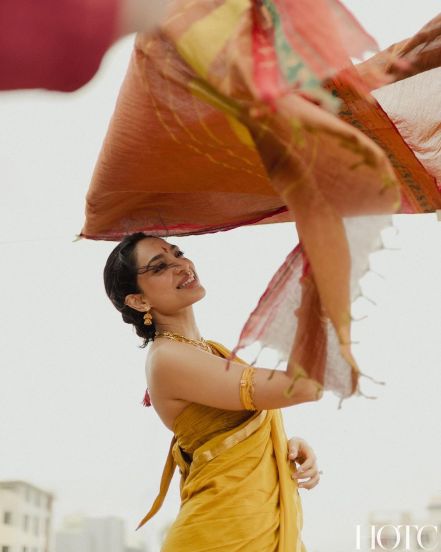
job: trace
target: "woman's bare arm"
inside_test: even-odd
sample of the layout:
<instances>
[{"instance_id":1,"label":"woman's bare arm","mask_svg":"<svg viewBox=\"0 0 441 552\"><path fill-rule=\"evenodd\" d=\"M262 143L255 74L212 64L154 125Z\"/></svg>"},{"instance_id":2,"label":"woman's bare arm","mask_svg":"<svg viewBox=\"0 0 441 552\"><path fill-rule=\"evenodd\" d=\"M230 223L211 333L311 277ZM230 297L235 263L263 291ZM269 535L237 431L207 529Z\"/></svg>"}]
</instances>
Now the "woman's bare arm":
<instances>
[{"instance_id":1,"label":"woman's bare arm","mask_svg":"<svg viewBox=\"0 0 441 552\"><path fill-rule=\"evenodd\" d=\"M441 14L438 15L432 19L413 36L392 45L384 49L365 61L354 66L364 79L368 75L380 71L382 72L386 70L390 77L390 82L395 82L440 66L441 64Z\"/></svg>"},{"instance_id":2,"label":"woman's bare arm","mask_svg":"<svg viewBox=\"0 0 441 552\"><path fill-rule=\"evenodd\" d=\"M158 395L171 399L179 399L227 410L244 410L240 398L240 379L246 365L232 360L228 370L226 370L227 360L180 342L170 341L157 346L149 358L149 375L150 387L156 391ZM295 404L317 400L317 384L312 380L302 377L296 380L293 386L293 373L292 366L288 366L286 371L261 368L256 367L254 379L254 403L257 409L275 409L290 406ZM290 397L284 393L291 387Z\"/></svg>"}]
</instances>

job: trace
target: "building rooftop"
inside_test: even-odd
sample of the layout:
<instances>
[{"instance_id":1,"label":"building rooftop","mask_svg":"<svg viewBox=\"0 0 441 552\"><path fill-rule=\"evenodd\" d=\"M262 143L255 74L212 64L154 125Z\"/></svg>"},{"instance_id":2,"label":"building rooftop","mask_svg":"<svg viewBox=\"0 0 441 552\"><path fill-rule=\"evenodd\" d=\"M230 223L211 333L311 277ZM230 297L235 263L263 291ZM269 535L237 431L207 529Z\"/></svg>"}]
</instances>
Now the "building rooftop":
<instances>
[{"instance_id":1,"label":"building rooftop","mask_svg":"<svg viewBox=\"0 0 441 552\"><path fill-rule=\"evenodd\" d=\"M0 489L5 489L14 490L14 488L24 486L22 487L27 487L44 494L54 499L54 494L33 484L26 481L20 480L0 480Z\"/></svg>"}]
</instances>

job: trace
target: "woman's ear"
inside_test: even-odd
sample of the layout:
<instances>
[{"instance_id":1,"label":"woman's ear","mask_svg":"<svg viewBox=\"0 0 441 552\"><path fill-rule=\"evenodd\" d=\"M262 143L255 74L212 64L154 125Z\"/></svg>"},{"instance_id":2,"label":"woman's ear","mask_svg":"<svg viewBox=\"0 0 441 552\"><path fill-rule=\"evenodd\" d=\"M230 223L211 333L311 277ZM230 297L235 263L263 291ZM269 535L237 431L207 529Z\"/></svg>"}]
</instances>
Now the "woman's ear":
<instances>
[{"instance_id":1,"label":"woman's ear","mask_svg":"<svg viewBox=\"0 0 441 552\"><path fill-rule=\"evenodd\" d=\"M124 303L130 307L140 312L145 312L149 310L150 309L150 305L146 302L142 295L143 294L130 294L125 297L125 299Z\"/></svg>"}]
</instances>

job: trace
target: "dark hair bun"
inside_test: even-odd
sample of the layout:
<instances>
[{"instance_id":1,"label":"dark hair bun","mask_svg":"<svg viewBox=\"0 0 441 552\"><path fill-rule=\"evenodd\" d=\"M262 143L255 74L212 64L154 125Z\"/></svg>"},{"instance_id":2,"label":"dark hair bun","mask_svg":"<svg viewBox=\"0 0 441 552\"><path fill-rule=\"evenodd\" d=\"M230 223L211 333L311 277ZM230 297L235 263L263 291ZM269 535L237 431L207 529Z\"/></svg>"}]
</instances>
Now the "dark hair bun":
<instances>
[{"instance_id":1,"label":"dark hair bun","mask_svg":"<svg viewBox=\"0 0 441 552\"><path fill-rule=\"evenodd\" d=\"M137 283L137 277L134 251L137 243L143 239L153 237L142 232L138 232L127 236L113 249L108 258L103 273L105 289L108 296L117 310L122 314L123 321L134 326L137 335L143 339L141 347L145 347L149 342L154 340L155 326L153 321L151 325L144 325L144 313L140 312L124 303L126 296L132 293L140 293Z\"/></svg>"}]
</instances>

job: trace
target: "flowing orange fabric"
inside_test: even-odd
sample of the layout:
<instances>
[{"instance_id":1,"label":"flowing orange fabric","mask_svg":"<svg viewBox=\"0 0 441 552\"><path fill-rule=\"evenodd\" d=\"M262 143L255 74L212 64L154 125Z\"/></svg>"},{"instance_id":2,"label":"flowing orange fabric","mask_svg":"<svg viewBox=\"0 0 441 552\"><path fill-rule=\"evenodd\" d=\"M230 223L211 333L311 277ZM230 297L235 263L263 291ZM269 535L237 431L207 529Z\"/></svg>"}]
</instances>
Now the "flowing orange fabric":
<instances>
[{"instance_id":1,"label":"flowing orange fabric","mask_svg":"<svg viewBox=\"0 0 441 552\"><path fill-rule=\"evenodd\" d=\"M235 411L218 409L191 402L175 419L173 436L161 479L159 493L149 511L139 523L138 529L154 516L163 503L175 469L178 465L181 476L180 485L181 504L178 516L169 529L161 548L161 552L206 552L211 551L246 552L307 552L300 535L303 525L303 512L297 481L290 476L296 471L295 464L288 459L288 442L280 410ZM226 358L231 352L221 344L208 340L217 353ZM236 357L237 362L247 363Z\"/></svg>"},{"instance_id":2,"label":"flowing orange fabric","mask_svg":"<svg viewBox=\"0 0 441 552\"><path fill-rule=\"evenodd\" d=\"M381 247L381 231L392 224L392 213L432 212L441 207L441 198L434 175L438 159L429 166L415 155L420 143L407 143L399 130L399 122L391 119L367 91L374 81L385 83L392 78L378 59L358 72L349 59L372 47L373 41L338 2L230 0L175 0L163 28L152 39L139 34L128 70L87 196L86 222L80 236L93 239L118 239L137 230L159 236L184 235L228 230L243 225L295 221L300 242L279 269L246 324L233 352L256 341L277 350L281 361L290 361L342 398L358 393L360 372L351 350L351 303L360 292L358 281L368 268L368 254ZM429 134L416 137L426 142L439 136L439 127L430 126ZM385 88L381 102L387 107L391 85ZM328 25L304 25L304 21L327 21Z\"/></svg>"}]
</instances>

